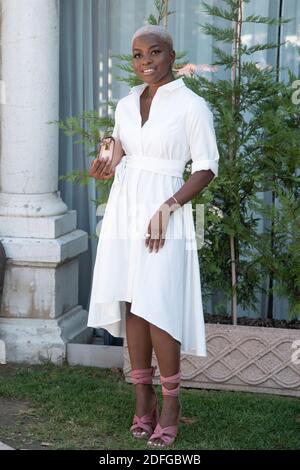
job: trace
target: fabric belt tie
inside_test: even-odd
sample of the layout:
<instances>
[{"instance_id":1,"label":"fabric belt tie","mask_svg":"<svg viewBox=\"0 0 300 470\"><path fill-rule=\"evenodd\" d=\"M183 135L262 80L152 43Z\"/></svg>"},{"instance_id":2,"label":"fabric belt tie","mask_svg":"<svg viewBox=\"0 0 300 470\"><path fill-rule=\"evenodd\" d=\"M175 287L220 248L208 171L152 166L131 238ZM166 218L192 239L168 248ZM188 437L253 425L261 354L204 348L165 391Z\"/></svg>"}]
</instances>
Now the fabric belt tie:
<instances>
[{"instance_id":1,"label":"fabric belt tie","mask_svg":"<svg viewBox=\"0 0 300 470\"><path fill-rule=\"evenodd\" d=\"M186 162L181 160L174 160L162 159L139 155L124 155L119 163L116 167L116 174L120 183L122 181L125 174L126 168L135 168L171 176L183 178L183 174Z\"/></svg>"}]
</instances>

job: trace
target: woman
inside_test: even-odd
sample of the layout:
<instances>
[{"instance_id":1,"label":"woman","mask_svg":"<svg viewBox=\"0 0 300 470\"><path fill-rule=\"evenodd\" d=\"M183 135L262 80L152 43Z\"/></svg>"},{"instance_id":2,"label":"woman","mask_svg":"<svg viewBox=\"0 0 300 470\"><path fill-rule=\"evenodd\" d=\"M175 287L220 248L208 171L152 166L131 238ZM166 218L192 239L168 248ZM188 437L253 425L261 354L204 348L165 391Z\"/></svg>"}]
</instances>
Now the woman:
<instances>
[{"instance_id":1,"label":"woman","mask_svg":"<svg viewBox=\"0 0 300 470\"><path fill-rule=\"evenodd\" d=\"M204 100L185 86L182 78L175 79L172 72L175 55L171 36L162 26L148 25L137 30L132 39L132 60L135 73L145 83L133 87L128 95L119 100L116 109L113 136L121 143L124 155L114 168L105 162L99 162L99 175L115 175L102 223L95 264L88 323L90 327L103 327L116 336L126 336L132 370L131 375L136 390L136 410L130 430L134 438L147 438L149 446L169 446L174 442L181 411L179 397L181 352L206 357L206 351L199 268L191 201L217 175L219 157L213 125L212 115ZM151 363L153 347L159 366L163 397L163 406L159 417L157 398L151 382L155 371ZM192 158L191 177L185 182L182 176L185 165ZM128 228L133 226L133 230L128 235Z\"/></svg>"}]
</instances>

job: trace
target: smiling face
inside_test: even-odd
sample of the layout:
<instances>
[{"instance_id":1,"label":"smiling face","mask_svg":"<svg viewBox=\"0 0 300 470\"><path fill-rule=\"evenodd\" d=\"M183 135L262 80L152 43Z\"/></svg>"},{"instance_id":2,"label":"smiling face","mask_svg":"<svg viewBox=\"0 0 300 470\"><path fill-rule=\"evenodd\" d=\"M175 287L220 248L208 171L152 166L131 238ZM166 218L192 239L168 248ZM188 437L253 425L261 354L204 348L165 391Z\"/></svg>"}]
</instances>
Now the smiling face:
<instances>
[{"instance_id":1,"label":"smiling face","mask_svg":"<svg viewBox=\"0 0 300 470\"><path fill-rule=\"evenodd\" d=\"M175 59L175 51L160 37L154 34L150 33L148 34L142 35L135 38L132 47L132 62L134 70L137 76L145 82L150 84L154 83L163 82L164 80L168 81L173 78L172 75L172 71L171 67Z\"/></svg>"}]
</instances>

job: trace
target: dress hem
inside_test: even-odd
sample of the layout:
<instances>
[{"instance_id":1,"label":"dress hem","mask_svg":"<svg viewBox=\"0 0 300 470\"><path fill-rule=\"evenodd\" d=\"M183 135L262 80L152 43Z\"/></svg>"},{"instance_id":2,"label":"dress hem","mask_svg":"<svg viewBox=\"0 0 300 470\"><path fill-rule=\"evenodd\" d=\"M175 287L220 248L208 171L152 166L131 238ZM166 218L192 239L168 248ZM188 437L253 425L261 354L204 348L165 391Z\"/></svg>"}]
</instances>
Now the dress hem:
<instances>
[{"instance_id":1,"label":"dress hem","mask_svg":"<svg viewBox=\"0 0 300 470\"><path fill-rule=\"evenodd\" d=\"M180 343L180 347L182 348L182 341L177 338L176 336L152 321L144 314L138 314L132 311L130 312L133 313L133 314L141 318L142 318L155 326L159 328L168 334L174 339ZM121 318L105 323L101 322L101 326L100 324L96 326L95 325L97 324L87 324L88 327L97 328L101 328L106 329L105 326L114 324L121 321ZM200 357L207 357L207 353L205 354L198 354L194 352L186 352L181 349L180 352L182 354L195 356ZM114 301L117 302L127 302L132 303L133 301L132 299L128 300L123 300L118 299ZM109 303L107 302L99 302L100 304L103 303ZM125 337L125 334L124 336L120 336L122 337L120 338ZM111 300L108 302L112 302ZM108 331L110 330L105 330Z\"/></svg>"}]
</instances>

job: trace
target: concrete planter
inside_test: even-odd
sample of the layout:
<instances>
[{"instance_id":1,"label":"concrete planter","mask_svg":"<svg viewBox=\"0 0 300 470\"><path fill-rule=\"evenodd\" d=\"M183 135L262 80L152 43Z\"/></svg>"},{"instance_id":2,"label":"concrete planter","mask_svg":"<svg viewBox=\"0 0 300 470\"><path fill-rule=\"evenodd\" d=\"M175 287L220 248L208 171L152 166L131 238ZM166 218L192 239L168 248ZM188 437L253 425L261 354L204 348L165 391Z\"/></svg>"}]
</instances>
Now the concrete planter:
<instances>
[{"instance_id":1,"label":"concrete planter","mask_svg":"<svg viewBox=\"0 0 300 470\"><path fill-rule=\"evenodd\" d=\"M213 324L206 324L206 334L208 355L206 358L181 354L182 387L221 390L276 394L300 397L300 331L295 329L272 328ZM131 369L126 338L124 344L124 372L126 381L131 382L129 373ZM157 368L154 383L159 384L159 372ZM155 354L153 354L153 365L157 365Z\"/></svg>"}]
</instances>

